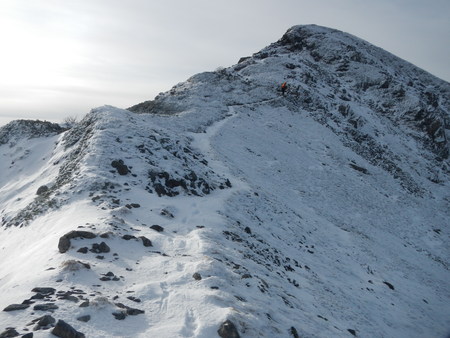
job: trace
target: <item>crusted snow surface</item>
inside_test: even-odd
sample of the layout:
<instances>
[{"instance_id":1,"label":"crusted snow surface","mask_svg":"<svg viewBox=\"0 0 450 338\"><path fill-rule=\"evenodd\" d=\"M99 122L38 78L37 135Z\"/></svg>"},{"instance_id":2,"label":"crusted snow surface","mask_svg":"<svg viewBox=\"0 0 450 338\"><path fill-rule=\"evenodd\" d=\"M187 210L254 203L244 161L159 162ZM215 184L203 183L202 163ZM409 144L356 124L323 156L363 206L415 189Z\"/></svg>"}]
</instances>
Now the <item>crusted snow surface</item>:
<instances>
[{"instance_id":1,"label":"crusted snow surface","mask_svg":"<svg viewBox=\"0 0 450 338\"><path fill-rule=\"evenodd\" d=\"M21 334L32 331L35 337L51 337L51 327L40 327L30 322L46 314L63 320L88 337L216 337L223 322L232 321L241 337L445 337L449 332L449 220L450 189L448 153L449 85L399 59L348 34L316 26L300 26L290 29L281 40L232 67L215 72L199 74L152 100L124 110L108 106L93 109L77 126L62 134L25 140L15 136L15 142L1 145L0 209L2 220L0 236L0 309L25 301L29 308L0 313L0 332L11 326ZM290 88L284 97L277 89L286 80ZM34 307L48 303L58 307L45 310ZM36 191L44 185L48 188L37 196ZM76 320L89 314L88 322ZM46 292L35 287L54 288Z\"/></svg>"}]
</instances>

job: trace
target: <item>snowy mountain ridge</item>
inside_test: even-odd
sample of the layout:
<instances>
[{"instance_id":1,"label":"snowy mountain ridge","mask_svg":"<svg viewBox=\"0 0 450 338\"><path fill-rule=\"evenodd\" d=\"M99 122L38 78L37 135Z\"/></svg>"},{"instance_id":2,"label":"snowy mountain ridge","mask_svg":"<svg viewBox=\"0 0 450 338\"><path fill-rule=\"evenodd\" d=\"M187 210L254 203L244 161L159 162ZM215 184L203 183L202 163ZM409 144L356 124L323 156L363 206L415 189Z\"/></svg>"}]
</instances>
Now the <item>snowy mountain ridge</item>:
<instances>
[{"instance_id":1,"label":"snowy mountain ridge","mask_svg":"<svg viewBox=\"0 0 450 338\"><path fill-rule=\"evenodd\" d=\"M0 309L0 331L5 337L32 333L34 337L68 336L109 337L444 337L449 333L449 187L450 85L408 63L352 35L313 25L293 27L278 41L231 67L196 75L155 98L124 110L108 106L93 109L78 125L67 131L57 125L15 121L0 129L1 176L0 181L0 253ZM284 80L289 84L285 96L277 90Z\"/></svg>"}]
</instances>

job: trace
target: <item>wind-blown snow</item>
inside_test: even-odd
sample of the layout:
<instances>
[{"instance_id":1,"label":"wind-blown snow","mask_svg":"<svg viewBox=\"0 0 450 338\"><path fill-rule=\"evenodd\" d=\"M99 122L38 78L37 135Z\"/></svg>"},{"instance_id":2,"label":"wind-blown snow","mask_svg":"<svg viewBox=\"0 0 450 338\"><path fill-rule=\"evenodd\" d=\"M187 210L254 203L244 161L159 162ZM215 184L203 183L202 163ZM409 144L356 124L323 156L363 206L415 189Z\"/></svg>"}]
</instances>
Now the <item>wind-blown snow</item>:
<instances>
[{"instance_id":1,"label":"wind-blown snow","mask_svg":"<svg viewBox=\"0 0 450 338\"><path fill-rule=\"evenodd\" d=\"M79 125L61 134L29 139L22 138L0 145L0 210L3 224L0 235L0 309L35 296L34 287L53 287L57 292L23 310L0 313L0 331L12 326L21 334L34 330L29 322L46 314L63 320L88 337L215 337L224 320L230 319L242 337L442 337L449 333L449 214L450 190L448 153L449 85L360 39L318 26L300 26L292 28L280 41L232 67L212 73L199 74L153 100L125 110L107 106L93 109ZM72 238L67 252L58 251L59 239L72 230L91 231L97 238ZM77 252L104 241L111 252ZM51 301L59 307L51 312L32 309L35 305ZM285 97L276 88L286 80L290 87ZM51 337L50 330L34 331L34 337ZM83 314L92 316L88 322L77 321ZM37 189L45 185L49 190L36 196ZM164 231L156 231L150 226L159 225ZM153 246L144 246L144 236ZM89 299L89 307L78 306Z\"/></svg>"}]
</instances>

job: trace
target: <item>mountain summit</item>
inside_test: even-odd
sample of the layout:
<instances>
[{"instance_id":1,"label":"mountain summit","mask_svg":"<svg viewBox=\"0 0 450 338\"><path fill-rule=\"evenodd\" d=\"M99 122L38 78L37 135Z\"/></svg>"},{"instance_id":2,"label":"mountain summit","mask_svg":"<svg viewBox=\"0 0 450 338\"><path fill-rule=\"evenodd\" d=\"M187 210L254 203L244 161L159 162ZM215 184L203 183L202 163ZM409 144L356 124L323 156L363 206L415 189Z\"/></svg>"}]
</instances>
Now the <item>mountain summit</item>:
<instances>
[{"instance_id":1,"label":"mountain summit","mask_svg":"<svg viewBox=\"0 0 450 338\"><path fill-rule=\"evenodd\" d=\"M198 74L153 99L124 110L108 106L93 109L81 122L69 129L38 121L15 121L0 129L0 218L0 311L0 336L78 337L442 337L449 333L448 316L450 309L449 237L450 201L450 85L399 58L352 35L322 26L294 26L278 41L228 68ZM287 92L281 93L281 83L287 82Z\"/></svg>"}]
</instances>

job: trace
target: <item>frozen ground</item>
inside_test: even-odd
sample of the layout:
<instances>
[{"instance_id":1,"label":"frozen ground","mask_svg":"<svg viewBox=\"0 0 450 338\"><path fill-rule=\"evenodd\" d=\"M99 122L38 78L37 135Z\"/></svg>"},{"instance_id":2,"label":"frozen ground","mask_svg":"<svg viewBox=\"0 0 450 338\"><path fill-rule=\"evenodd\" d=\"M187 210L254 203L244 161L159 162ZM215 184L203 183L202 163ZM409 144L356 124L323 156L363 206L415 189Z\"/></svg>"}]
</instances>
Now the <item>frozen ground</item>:
<instances>
[{"instance_id":1,"label":"frozen ground","mask_svg":"<svg viewBox=\"0 0 450 338\"><path fill-rule=\"evenodd\" d=\"M0 313L0 333L10 327L22 334L33 332L35 337L52 337L51 327L30 322L48 314L90 337L215 337L224 321L230 320L242 337L445 337L450 333L449 238L450 183L447 157L449 85L354 37L317 26L297 28L280 41L231 68L213 73L199 74L149 102L130 108L133 112L108 106L95 109L77 126L67 132L32 138L9 135L0 147L0 209L2 220L0 236L0 309L25 301L29 308ZM291 88L284 98L276 89L286 79ZM90 232L85 237L68 235L73 230ZM421 126L407 114L424 118ZM78 320L89 315L89 321Z\"/></svg>"}]
</instances>

